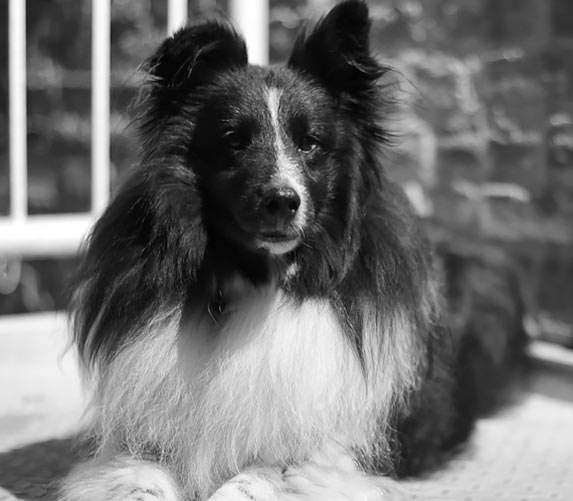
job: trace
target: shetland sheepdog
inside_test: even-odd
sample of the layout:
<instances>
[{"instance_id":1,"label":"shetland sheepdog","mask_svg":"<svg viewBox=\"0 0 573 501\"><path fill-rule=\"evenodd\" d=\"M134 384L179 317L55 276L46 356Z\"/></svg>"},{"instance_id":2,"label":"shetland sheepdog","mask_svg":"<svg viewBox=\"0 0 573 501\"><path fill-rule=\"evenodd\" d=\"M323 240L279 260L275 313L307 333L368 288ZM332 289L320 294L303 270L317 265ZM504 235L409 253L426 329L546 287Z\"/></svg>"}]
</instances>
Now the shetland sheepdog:
<instances>
[{"instance_id":1,"label":"shetland sheepdog","mask_svg":"<svg viewBox=\"0 0 573 501\"><path fill-rule=\"evenodd\" d=\"M73 300L73 338L87 382L93 387L90 436L98 445L92 459L73 470L61 488L62 501L189 500L373 500L391 497L396 477L416 474L433 467L468 436L484 402L492 400L520 346L521 312L510 277L506 279L501 266L447 251L437 259L402 190L387 178L383 165L392 100L383 84L390 70L372 55L369 43L370 20L366 2L351 0L338 3L326 16L299 35L285 67L249 66L245 42L228 22L214 21L183 28L164 41L147 63L139 123L141 160L96 224L85 246ZM493 296L480 282L486 280L496 292Z\"/></svg>"}]
</instances>

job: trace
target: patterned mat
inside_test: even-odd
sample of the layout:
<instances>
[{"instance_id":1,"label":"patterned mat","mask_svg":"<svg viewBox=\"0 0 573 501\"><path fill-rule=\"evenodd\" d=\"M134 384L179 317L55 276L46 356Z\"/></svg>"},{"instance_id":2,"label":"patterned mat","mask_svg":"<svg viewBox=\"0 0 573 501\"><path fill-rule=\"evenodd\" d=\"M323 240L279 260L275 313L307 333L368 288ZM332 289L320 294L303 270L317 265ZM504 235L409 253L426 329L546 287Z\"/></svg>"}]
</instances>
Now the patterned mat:
<instances>
[{"instance_id":1,"label":"patterned mat","mask_svg":"<svg viewBox=\"0 0 573 501\"><path fill-rule=\"evenodd\" d=\"M466 501L499 501L503 500L520 501L573 501L573 404L540 395L531 395L519 405L494 418L482 420L469 448L463 455L452 462L447 469L425 480L412 482L413 494L412 499Z\"/></svg>"}]
</instances>

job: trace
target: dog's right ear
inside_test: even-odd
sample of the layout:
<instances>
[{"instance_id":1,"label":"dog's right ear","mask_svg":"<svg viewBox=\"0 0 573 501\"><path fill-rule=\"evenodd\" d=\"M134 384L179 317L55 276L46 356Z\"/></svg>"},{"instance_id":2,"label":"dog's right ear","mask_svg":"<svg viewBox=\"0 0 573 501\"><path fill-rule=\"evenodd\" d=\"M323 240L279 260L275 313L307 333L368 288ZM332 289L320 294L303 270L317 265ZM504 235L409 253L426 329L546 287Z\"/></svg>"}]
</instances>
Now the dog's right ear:
<instances>
[{"instance_id":1,"label":"dog's right ear","mask_svg":"<svg viewBox=\"0 0 573 501\"><path fill-rule=\"evenodd\" d=\"M154 84L167 88L184 88L188 89L206 82L220 71L243 67L249 63L245 41L229 23L214 21L198 25L182 28L163 42L153 56L148 60L146 68Z\"/></svg>"},{"instance_id":2,"label":"dog's right ear","mask_svg":"<svg viewBox=\"0 0 573 501\"><path fill-rule=\"evenodd\" d=\"M335 95L349 97L355 102L366 104L367 107L371 107L371 96L378 80L386 70L371 54L369 36L371 22L367 3L362 0L346 0L335 5L315 26L300 33L296 40L288 64L290 68L305 73L319 81Z\"/></svg>"}]
</instances>

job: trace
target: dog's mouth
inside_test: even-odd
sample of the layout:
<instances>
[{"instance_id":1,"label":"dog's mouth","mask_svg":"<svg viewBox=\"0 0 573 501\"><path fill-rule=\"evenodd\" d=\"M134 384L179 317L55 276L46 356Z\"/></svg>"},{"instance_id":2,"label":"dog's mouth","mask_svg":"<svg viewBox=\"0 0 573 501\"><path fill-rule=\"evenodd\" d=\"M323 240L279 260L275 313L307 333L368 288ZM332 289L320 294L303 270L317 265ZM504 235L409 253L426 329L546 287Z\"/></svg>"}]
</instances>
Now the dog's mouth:
<instances>
[{"instance_id":1,"label":"dog's mouth","mask_svg":"<svg viewBox=\"0 0 573 501\"><path fill-rule=\"evenodd\" d=\"M261 241L262 240L272 242L282 242L292 240L300 237L294 232L270 231L272 232L261 232L259 237Z\"/></svg>"},{"instance_id":2,"label":"dog's mouth","mask_svg":"<svg viewBox=\"0 0 573 501\"><path fill-rule=\"evenodd\" d=\"M257 243L257 247L276 255L284 254L293 250L298 246L301 240L301 236L297 233L293 232L281 232L275 231L273 232L264 232L260 233L256 241Z\"/></svg>"}]
</instances>

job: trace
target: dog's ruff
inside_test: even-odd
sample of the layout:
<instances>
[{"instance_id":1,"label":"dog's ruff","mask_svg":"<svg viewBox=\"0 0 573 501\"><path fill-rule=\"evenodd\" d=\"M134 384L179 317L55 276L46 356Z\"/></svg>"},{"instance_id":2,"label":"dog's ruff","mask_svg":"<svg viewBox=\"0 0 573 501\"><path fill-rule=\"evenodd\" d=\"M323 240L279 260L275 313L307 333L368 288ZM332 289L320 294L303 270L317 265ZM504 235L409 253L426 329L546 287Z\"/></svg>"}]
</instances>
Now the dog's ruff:
<instances>
[{"instance_id":1,"label":"dog's ruff","mask_svg":"<svg viewBox=\"0 0 573 501\"><path fill-rule=\"evenodd\" d=\"M286 468L285 459L299 463L330 442L368 449L379 432L390 401L406 387L413 385L415 365L409 344L410 328L402 316L381 324L373 317L365 340L366 366L373 377L365 379L362 365L348 345L338 320L329 303L316 299L297 303L287 297L275 286L255 288L236 279L225 292L228 304L218 327L204 314L181 320L181 311L174 311L171 317L155 319L145 335L141 335L100 374L94 406L100 435L106 443L119 439L134 453L142 455L155 430L161 437L160 443L175 446L160 453L166 456L179 454L176 464L186 465L187 470L176 473L203 496L225 479L237 473L255 457L263 463ZM382 350L377 344L382 339L400 340ZM375 331L382 328L389 330L383 336ZM385 360L376 356L382 351L388 355ZM110 430L115 434L106 438Z\"/></svg>"}]
</instances>

